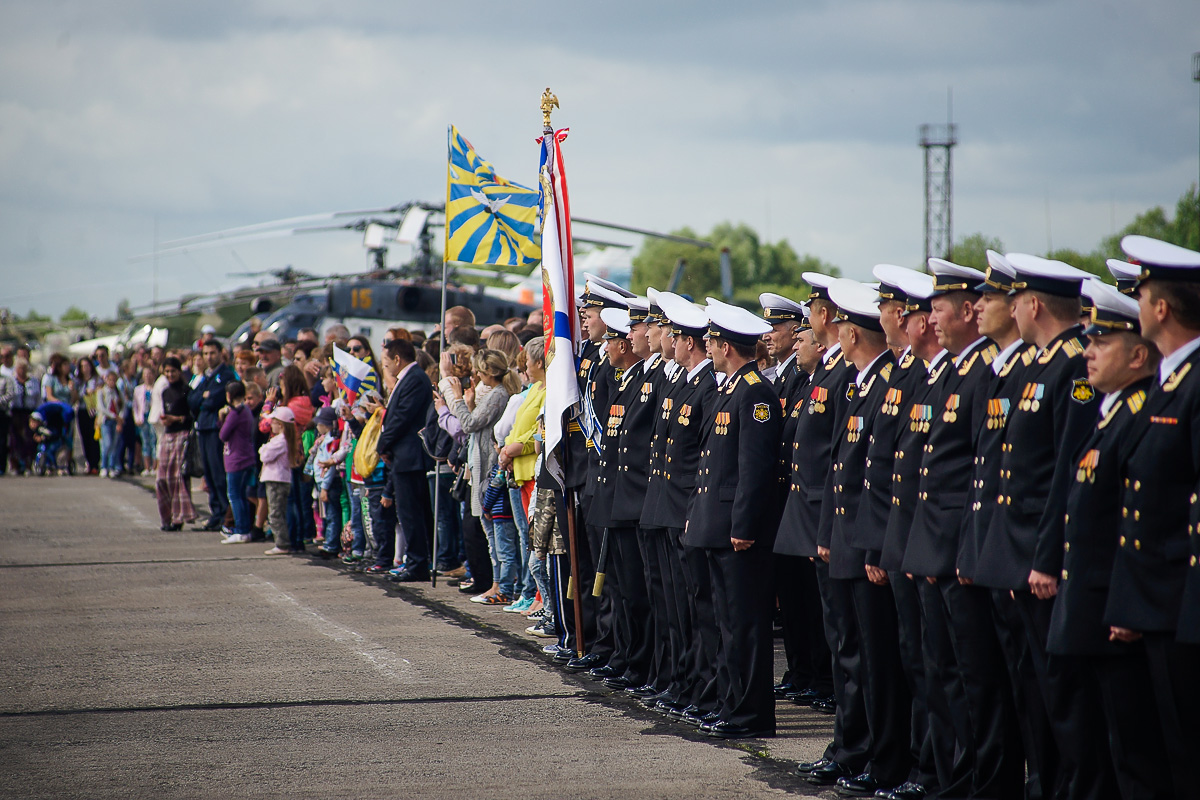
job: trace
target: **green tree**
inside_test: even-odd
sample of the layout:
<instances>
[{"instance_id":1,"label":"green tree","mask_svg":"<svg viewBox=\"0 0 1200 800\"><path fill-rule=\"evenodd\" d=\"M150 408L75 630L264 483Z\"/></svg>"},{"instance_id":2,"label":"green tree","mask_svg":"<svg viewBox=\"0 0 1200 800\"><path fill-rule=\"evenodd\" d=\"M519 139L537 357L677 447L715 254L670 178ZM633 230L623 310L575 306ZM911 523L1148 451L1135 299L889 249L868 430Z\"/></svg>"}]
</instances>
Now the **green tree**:
<instances>
[{"instance_id":1,"label":"green tree","mask_svg":"<svg viewBox=\"0 0 1200 800\"><path fill-rule=\"evenodd\" d=\"M64 324L86 322L89 318L87 312L72 304L60 317L60 322Z\"/></svg>"},{"instance_id":2,"label":"green tree","mask_svg":"<svg viewBox=\"0 0 1200 800\"><path fill-rule=\"evenodd\" d=\"M712 242L714 247L706 248L660 239L648 239L633 260L634 267L632 284L635 291L644 292L649 285L664 289L669 283L678 261L682 258L686 265L677 291L702 301L705 296L719 296L721 291L720 251L728 247L735 303L756 308L758 295L763 291L772 291L798 299L808 295L802 276L803 271L816 271L834 275L841 274L837 268L811 255L800 257L786 240L765 244L749 225L724 222L715 226L707 236L700 237L689 227L674 232L678 235Z\"/></svg>"},{"instance_id":3,"label":"green tree","mask_svg":"<svg viewBox=\"0 0 1200 800\"><path fill-rule=\"evenodd\" d=\"M17 321L30 322L51 322L52 318L47 315L39 314L35 309L31 308L24 316L16 316Z\"/></svg>"},{"instance_id":4,"label":"green tree","mask_svg":"<svg viewBox=\"0 0 1200 800\"><path fill-rule=\"evenodd\" d=\"M1004 253L1004 247L1002 242L999 238L986 236L982 233L975 233L958 240L953 247L950 260L957 264L985 271L988 265L986 251L990 249L999 253Z\"/></svg>"},{"instance_id":5,"label":"green tree","mask_svg":"<svg viewBox=\"0 0 1200 800\"><path fill-rule=\"evenodd\" d=\"M1120 240L1127 235L1143 235L1165 241L1194 250L1200 249L1200 192L1194 183L1177 202L1174 219L1170 219L1161 205L1138 215L1118 233L1103 240L1098 252L1105 258L1125 258L1120 246Z\"/></svg>"}]
</instances>

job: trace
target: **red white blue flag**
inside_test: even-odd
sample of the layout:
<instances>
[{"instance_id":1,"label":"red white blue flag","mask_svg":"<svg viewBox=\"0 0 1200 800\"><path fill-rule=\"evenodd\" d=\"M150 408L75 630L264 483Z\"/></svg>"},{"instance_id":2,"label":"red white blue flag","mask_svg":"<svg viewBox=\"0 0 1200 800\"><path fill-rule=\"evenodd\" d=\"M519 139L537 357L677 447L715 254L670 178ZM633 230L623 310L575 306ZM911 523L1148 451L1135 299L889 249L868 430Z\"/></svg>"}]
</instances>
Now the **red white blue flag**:
<instances>
[{"instance_id":1,"label":"red white blue flag","mask_svg":"<svg viewBox=\"0 0 1200 800\"><path fill-rule=\"evenodd\" d=\"M357 358L335 345L333 353L333 369L336 382L343 392L347 405L353 404L363 383L371 373L371 368L368 363Z\"/></svg>"}]
</instances>

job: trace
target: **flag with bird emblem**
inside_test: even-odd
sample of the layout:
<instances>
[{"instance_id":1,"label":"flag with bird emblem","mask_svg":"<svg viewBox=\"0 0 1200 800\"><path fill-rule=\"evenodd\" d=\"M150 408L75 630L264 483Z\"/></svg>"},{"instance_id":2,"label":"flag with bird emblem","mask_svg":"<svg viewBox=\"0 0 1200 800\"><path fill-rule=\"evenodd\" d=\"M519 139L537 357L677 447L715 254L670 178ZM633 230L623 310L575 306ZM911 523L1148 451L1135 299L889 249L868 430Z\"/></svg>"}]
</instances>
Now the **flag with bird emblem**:
<instances>
[{"instance_id":1,"label":"flag with bird emblem","mask_svg":"<svg viewBox=\"0 0 1200 800\"><path fill-rule=\"evenodd\" d=\"M541 250L536 229L540 191L522 186L497 175L492 164L482 158L453 125L448 131L448 181L447 188L445 261L531 268L541 260Z\"/></svg>"}]
</instances>

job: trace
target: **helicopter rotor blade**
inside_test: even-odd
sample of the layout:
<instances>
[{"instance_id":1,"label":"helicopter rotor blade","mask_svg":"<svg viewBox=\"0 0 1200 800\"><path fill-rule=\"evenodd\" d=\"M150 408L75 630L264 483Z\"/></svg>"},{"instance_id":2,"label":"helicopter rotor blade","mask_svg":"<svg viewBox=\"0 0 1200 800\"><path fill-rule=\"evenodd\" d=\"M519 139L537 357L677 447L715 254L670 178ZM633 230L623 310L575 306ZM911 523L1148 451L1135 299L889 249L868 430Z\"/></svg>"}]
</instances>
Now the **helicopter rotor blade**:
<instances>
[{"instance_id":1,"label":"helicopter rotor blade","mask_svg":"<svg viewBox=\"0 0 1200 800\"><path fill-rule=\"evenodd\" d=\"M671 234L667 234L635 227L577 217L572 217L572 222L628 232L650 237L659 238L680 243L687 244L702 248L710 248L714 246L712 242Z\"/></svg>"}]
</instances>

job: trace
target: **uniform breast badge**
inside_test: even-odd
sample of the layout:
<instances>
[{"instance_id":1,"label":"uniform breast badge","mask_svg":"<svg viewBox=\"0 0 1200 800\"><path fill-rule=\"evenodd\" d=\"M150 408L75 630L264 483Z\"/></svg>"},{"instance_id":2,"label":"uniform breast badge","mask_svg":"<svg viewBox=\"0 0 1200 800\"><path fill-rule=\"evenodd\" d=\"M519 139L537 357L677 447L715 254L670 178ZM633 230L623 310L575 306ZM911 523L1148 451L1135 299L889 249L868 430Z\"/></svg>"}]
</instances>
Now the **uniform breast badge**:
<instances>
[{"instance_id":1,"label":"uniform breast badge","mask_svg":"<svg viewBox=\"0 0 1200 800\"><path fill-rule=\"evenodd\" d=\"M1100 451L1097 449L1090 449L1081 460L1078 467L1076 477L1077 482L1082 483L1084 482L1095 483L1095 470L1099 463Z\"/></svg>"},{"instance_id":2,"label":"uniform breast badge","mask_svg":"<svg viewBox=\"0 0 1200 800\"><path fill-rule=\"evenodd\" d=\"M719 412L715 415L714 422L714 432L719 435L724 435L728 433L731 416L731 412Z\"/></svg>"},{"instance_id":3,"label":"uniform breast badge","mask_svg":"<svg viewBox=\"0 0 1200 800\"><path fill-rule=\"evenodd\" d=\"M954 423L957 419L957 412L961 402L959 394L951 394L947 399L945 406L945 410L943 414L943 421L947 423Z\"/></svg>"},{"instance_id":4,"label":"uniform breast badge","mask_svg":"<svg viewBox=\"0 0 1200 800\"><path fill-rule=\"evenodd\" d=\"M677 419L678 424L685 426L690 425L690 417L692 410L691 404L683 404L680 409L680 412Z\"/></svg>"},{"instance_id":5,"label":"uniform breast badge","mask_svg":"<svg viewBox=\"0 0 1200 800\"><path fill-rule=\"evenodd\" d=\"M1080 403L1086 403L1095 398L1095 390L1086 378L1075 379L1071 394L1072 399Z\"/></svg>"},{"instance_id":6,"label":"uniform breast badge","mask_svg":"<svg viewBox=\"0 0 1200 800\"><path fill-rule=\"evenodd\" d=\"M826 409L826 403L828 399L828 388L817 386L812 389L808 406L808 414L819 413L823 413Z\"/></svg>"},{"instance_id":7,"label":"uniform breast badge","mask_svg":"<svg viewBox=\"0 0 1200 800\"><path fill-rule=\"evenodd\" d=\"M847 421L847 441L853 443L857 442L861 437L861 433L864 427L864 418L861 416L850 416Z\"/></svg>"}]
</instances>

